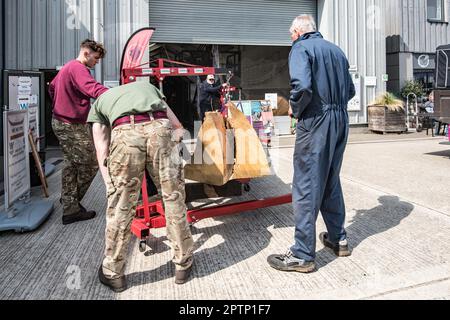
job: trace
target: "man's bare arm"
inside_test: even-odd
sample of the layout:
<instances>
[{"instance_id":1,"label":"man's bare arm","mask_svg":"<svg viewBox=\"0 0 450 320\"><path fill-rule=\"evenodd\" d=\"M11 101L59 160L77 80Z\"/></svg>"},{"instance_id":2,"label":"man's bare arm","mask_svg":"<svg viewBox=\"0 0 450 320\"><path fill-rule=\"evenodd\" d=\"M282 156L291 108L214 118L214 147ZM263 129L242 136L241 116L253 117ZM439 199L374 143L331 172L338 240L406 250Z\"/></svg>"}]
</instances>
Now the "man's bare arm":
<instances>
[{"instance_id":1,"label":"man's bare arm","mask_svg":"<svg viewBox=\"0 0 450 320\"><path fill-rule=\"evenodd\" d=\"M185 131L183 126L166 102L164 101L167 111L167 116L171 124L174 131L173 134L173 140L179 142L180 142L187 133Z\"/></svg>"},{"instance_id":2,"label":"man's bare arm","mask_svg":"<svg viewBox=\"0 0 450 320\"><path fill-rule=\"evenodd\" d=\"M97 155L97 158L99 165L101 173L106 185L110 180L109 173L106 165L106 159L108 158L109 154L110 139L111 131L109 127L105 125L98 123L93 123L93 137Z\"/></svg>"},{"instance_id":3,"label":"man's bare arm","mask_svg":"<svg viewBox=\"0 0 450 320\"><path fill-rule=\"evenodd\" d=\"M172 125L172 126L174 130L179 129L183 129L183 126L171 109L169 105L166 103L167 112L167 116Z\"/></svg>"}]
</instances>

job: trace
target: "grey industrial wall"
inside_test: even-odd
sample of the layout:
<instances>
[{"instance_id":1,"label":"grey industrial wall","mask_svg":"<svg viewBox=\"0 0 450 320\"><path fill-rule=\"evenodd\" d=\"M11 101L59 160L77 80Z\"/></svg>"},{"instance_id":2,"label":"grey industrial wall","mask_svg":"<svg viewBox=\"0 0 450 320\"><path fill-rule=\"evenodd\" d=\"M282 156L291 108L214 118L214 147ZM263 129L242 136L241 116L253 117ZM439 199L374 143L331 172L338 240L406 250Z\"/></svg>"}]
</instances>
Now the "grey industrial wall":
<instances>
[{"instance_id":1,"label":"grey industrial wall","mask_svg":"<svg viewBox=\"0 0 450 320\"><path fill-rule=\"evenodd\" d=\"M450 25L447 23L431 23L427 21L427 0L387 0L386 16L385 23L386 21L387 52L426 52L433 53L438 45L450 43ZM445 0L445 6L447 21L449 21L449 16L450 0Z\"/></svg>"},{"instance_id":2,"label":"grey industrial wall","mask_svg":"<svg viewBox=\"0 0 450 320\"><path fill-rule=\"evenodd\" d=\"M361 110L349 112L350 119L351 123L363 123L367 122L367 105L375 98L377 94L386 90L386 84L381 77L386 73L385 34L384 17L383 13L386 7L386 2L394 2L398 0L318 0L319 6L318 12L319 18L319 29L327 40L335 43L342 48L349 58L349 62L354 72L361 76ZM366 82L367 77L376 77L377 81L376 86L368 86Z\"/></svg>"},{"instance_id":3,"label":"grey industrial wall","mask_svg":"<svg viewBox=\"0 0 450 320\"><path fill-rule=\"evenodd\" d=\"M72 14L66 1L56 0L6 0L6 27L7 31L6 42L7 49L6 54L6 68L12 69L53 68L64 63L68 60L74 58L77 52L77 46L82 39L89 37L91 28L90 24L83 23L90 20L90 1L79 1L81 11L80 13L83 18L78 29L69 27L71 24L70 18Z\"/></svg>"},{"instance_id":4,"label":"grey industrial wall","mask_svg":"<svg viewBox=\"0 0 450 320\"><path fill-rule=\"evenodd\" d=\"M280 44L289 45L290 41L288 31L291 20L299 13L316 13L316 1L277 1L273 0L263 1L209 1L206 7L203 1L190 1L192 5L186 6L187 1L166 1L144 0L101 0L104 21L97 21L103 26L100 38L105 43L108 53L102 65L102 80L119 80L119 63L122 50L129 36L139 28L150 25L158 27L154 41L170 42L176 38L176 42L189 43L195 40L198 43L212 43L217 40L216 44L227 42L219 40L228 38L229 43L263 44L272 45ZM6 69L22 69L55 68L76 57L79 44L83 39L92 37L96 22L93 18L93 7L96 1L92 0L6 0L6 25L7 29L6 46ZM189 31L189 26L194 27L196 21L200 30L212 30L210 37L204 38L204 34L198 33L199 37L197 40L194 32ZM199 9L197 16L186 11L186 7ZM247 30L248 37L238 30ZM275 28L269 27L274 24L284 26ZM226 10L229 18L224 19Z\"/></svg>"},{"instance_id":5,"label":"grey industrial wall","mask_svg":"<svg viewBox=\"0 0 450 320\"><path fill-rule=\"evenodd\" d=\"M6 0L6 69L22 69L55 68L64 64L69 60L76 58L80 42L86 38L92 38L95 26L92 14L95 0ZM119 64L121 51L131 33L144 26L148 26L148 0L105 0L99 2L102 7L104 21L97 21L104 27L98 39L105 43L108 53L103 64L103 80L119 80Z\"/></svg>"},{"instance_id":6,"label":"grey industrial wall","mask_svg":"<svg viewBox=\"0 0 450 320\"><path fill-rule=\"evenodd\" d=\"M447 23L437 22L429 22L427 19L427 0L397 0L395 1L387 1L386 20L386 39L387 61L387 69L390 79L388 83L388 90L395 92L399 92L403 86L405 81L413 79L414 58L413 53L426 53L433 54L438 46L450 43L450 26L448 22L450 18L450 0L445 0L445 15Z\"/></svg>"},{"instance_id":7,"label":"grey industrial wall","mask_svg":"<svg viewBox=\"0 0 450 320\"><path fill-rule=\"evenodd\" d=\"M105 69L103 73L105 80L119 80L120 76L120 61L123 49L130 36L136 31L144 27L149 27L149 0L105 0L104 17L104 40L108 53L104 61L103 65Z\"/></svg>"},{"instance_id":8,"label":"grey industrial wall","mask_svg":"<svg viewBox=\"0 0 450 320\"><path fill-rule=\"evenodd\" d=\"M4 0L0 0L0 69L3 69L3 65L4 55L3 51L4 49L4 40L3 35L4 35L3 31L4 19L3 12Z\"/></svg>"},{"instance_id":9,"label":"grey industrial wall","mask_svg":"<svg viewBox=\"0 0 450 320\"><path fill-rule=\"evenodd\" d=\"M250 45L291 46L289 30L292 20L300 14L310 14L317 16L317 4L315 0L229 0L225 1L221 0L149 0L150 8L150 24L157 28L154 38L154 42L179 43L213 44Z\"/></svg>"},{"instance_id":10,"label":"grey industrial wall","mask_svg":"<svg viewBox=\"0 0 450 320\"><path fill-rule=\"evenodd\" d=\"M3 10L4 4L4 0L0 0L0 106L3 106L3 93L2 95L3 85L2 71L4 68L4 14Z\"/></svg>"},{"instance_id":11,"label":"grey industrial wall","mask_svg":"<svg viewBox=\"0 0 450 320\"><path fill-rule=\"evenodd\" d=\"M102 80L119 80L119 62L122 49L126 41L132 32L144 26L158 24L158 8L156 0L5 0L7 33L6 42L6 68L17 69L55 68L76 57L80 40L91 36L98 25L102 24L100 40L104 40L108 53L102 65ZM341 46L348 55L351 63L362 77L377 76L377 87L366 87L363 82L361 112L351 112L351 122L356 123L366 122L366 104L374 98L376 93L384 90L384 84L381 79L386 63L384 25L379 29L367 29L374 5L384 9L385 3L393 0L319 0L319 26L325 37ZM168 5L169 1L164 1L165 15L160 17L161 21L177 25L188 17L193 21L199 22L202 28L215 30L217 34L226 33L227 24L232 27L242 22L249 30L248 35L253 31L259 45L275 45L275 39L286 46L290 45L288 29L292 18L301 13L315 13L317 1L277 1L273 0L261 1L250 0L254 10L249 7L245 14L239 14L239 8L245 8L243 1L213 1L207 2L215 9L216 15L192 15L182 11L182 16L172 14L177 7ZM257 27L275 25L280 26L279 34L270 36L271 41L266 41L266 34ZM98 2L102 3L104 20L96 22L93 18L93 5ZM234 31L228 34L240 43L241 36ZM232 9L227 11L233 17L228 19L223 13L226 4ZM153 41L163 40L161 30L155 34ZM181 33L185 31L181 25L171 33ZM191 37L179 43L188 43L194 40L190 32ZM287 18L286 8L291 8L290 19ZM187 1L175 0L171 2L178 5ZM273 15L280 11L285 19L280 19L279 15ZM77 28L71 28L70 24L75 24ZM214 43L209 39L206 43Z\"/></svg>"},{"instance_id":12,"label":"grey industrial wall","mask_svg":"<svg viewBox=\"0 0 450 320\"><path fill-rule=\"evenodd\" d=\"M0 0L0 107L3 107L3 72L4 64L3 66L4 54L4 40L3 36L4 32L3 26L4 22L3 8L4 4L4 0ZM4 159L2 155L0 153L0 181L3 181L4 177L4 168L3 163ZM0 186L0 191L4 188ZM0 121L3 121L3 115L2 118ZM0 142L1 143L3 143L3 141ZM1 133L0 136L2 136Z\"/></svg>"}]
</instances>

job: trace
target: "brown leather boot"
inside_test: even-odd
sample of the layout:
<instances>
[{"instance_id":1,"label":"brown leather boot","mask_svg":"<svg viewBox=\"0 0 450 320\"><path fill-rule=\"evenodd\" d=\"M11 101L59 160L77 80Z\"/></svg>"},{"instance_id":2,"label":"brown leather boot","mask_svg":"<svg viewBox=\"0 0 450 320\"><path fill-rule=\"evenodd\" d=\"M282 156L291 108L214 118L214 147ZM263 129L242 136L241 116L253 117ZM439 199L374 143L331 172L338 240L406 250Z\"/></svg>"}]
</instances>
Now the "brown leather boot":
<instances>
[{"instance_id":1,"label":"brown leather boot","mask_svg":"<svg viewBox=\"0 0 450 320\"><path fill-rule=\"evenodd\" d=\"M176 270L175 275L175 283L181 285L186 283L189 279L191 273L192 267L189 268L185 270Z\"/></svg>"},{"instance_id":2,"label":"brown leather boot","mask_svg":"<svg viewBox=\"0 0 450 320\"><path fill-rule=\"evenodd\" d=\"M109 279L104 275L102 266L100 266L99 271L98 273L100 282L104 285L108 287L115 292L118 293L125 291L127 289L127 285L125 276L115 279Z\"/></svg>"},{"instance_id":3,"label":"brown leather boot","mask_svg":"<svg viewBox=\"0 0 450 320\"><path fill-rule=\"evenodd\" d=\"M94 211L84 211L80 210L80 211L74 214L69 215L65 215L62 217L62 221L63 225L68 225L76 222L89 220L94 218L96 216L96 212Z\"/></svg>"}]
</instances>

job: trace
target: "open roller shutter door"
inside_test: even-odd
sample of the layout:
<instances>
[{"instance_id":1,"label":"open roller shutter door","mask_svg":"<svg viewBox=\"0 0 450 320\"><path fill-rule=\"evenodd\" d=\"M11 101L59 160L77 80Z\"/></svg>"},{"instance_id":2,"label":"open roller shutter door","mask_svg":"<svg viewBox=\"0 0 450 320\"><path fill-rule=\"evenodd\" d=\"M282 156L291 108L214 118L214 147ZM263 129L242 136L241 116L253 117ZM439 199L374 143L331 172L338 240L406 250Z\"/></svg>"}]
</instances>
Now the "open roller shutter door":
<instances>
[{"instance_id":1,"label":"open roller shutter door","mask_svg":"<svg viewBox=\"0 0 450 320\"><path fill-rule=\"evenodd\" d=\"M151 42L160 43L211 44L256 45L270 45L289 46L293 43L290 38L289 29L294 18L301 14L311 14L317 18L317 0L311 0L211 0L207 1L201 0L149 0L150 20L150 26L157 28Z\"/></svg>"}]
</instances>

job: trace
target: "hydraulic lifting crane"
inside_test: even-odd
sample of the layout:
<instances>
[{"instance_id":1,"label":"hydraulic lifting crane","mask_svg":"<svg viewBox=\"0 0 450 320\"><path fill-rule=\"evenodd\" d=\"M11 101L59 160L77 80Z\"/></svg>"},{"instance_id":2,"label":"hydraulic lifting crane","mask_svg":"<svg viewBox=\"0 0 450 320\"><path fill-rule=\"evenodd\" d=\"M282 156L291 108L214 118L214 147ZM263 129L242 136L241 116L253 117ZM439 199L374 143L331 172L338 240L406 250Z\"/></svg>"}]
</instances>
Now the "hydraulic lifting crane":
<instances>
[{"instance_id":1,"label":"hydraulic lifting crane","mask_svg":"<svg viewBox=\"0 0 450 320\"><path fill-rule=\"evenodd\" d=\"M218 75L227 75L227 80L228 86L224 87L221 92L221 102L224 109L226 104L230 99L231 93L237 90L228 84L233 74L225 70L209 67L200 66L164 59L158 59L152 62L145 63L141 64L144 53L147 48L154 31L154 28L145 28L134 33L126 45L121 64L121 84L125 84L133 82L142 77L154 77L159 83L160 90L163 90L163 83L166 77L172 77L203 76L211 74ZM142 193L143 205L137 208L136 217L133 222L131 228L132 232L140 241L139 248L141 252L145 252L147 245L147 240L151 237L150 230L156 228L162 228L166 226L166 222L163 204L160 200L149 204L147 180L143 178ZM198 209L188 210L187 215L188 222L192 224L197 222L203 219L228 215L233 215L238 213L291 203L293 195L289 194L283 196L265 199L261 199L231 204ZM244 191L250 191L249 183L250 179L234 181L233 188L241 188L244 186ZM226 111L222 110L222 114L226 117Z\"/></svg>"}]
</instances>

